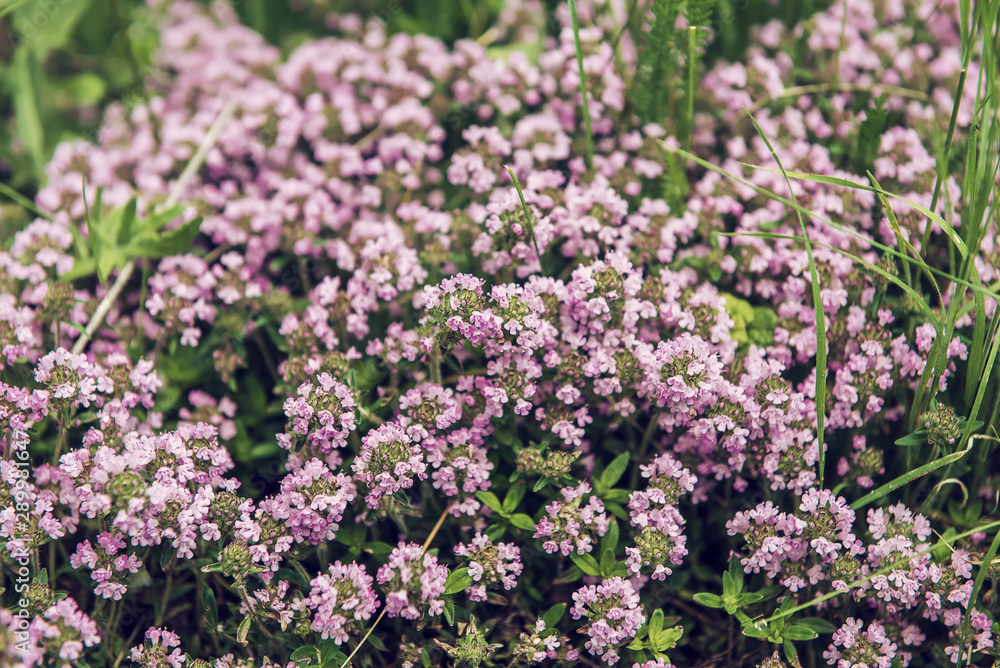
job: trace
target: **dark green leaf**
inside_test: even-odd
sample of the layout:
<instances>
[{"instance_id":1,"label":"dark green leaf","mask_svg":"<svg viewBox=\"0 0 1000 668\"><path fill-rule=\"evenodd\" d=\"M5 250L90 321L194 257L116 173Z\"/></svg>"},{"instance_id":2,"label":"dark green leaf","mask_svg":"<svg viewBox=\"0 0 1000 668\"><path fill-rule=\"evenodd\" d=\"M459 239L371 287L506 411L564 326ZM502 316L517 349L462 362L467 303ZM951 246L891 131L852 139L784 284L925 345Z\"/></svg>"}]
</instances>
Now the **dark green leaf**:
<instances>
[{"instance_id":1,"label":"dark green leaf","mask_svg":"<svg viewBox=\"0 0 1000 668\"><path fill-rule=\"evenodd\" d=\"M518 528L527 531L535 531L535 524L531 517L522 513L512 515L509 519L511 523Z\"/></svg>"},{"instance_id":2,"label":"dark green leaf","mask_svg":"<svg viewBox=\"0 0 1000 668\"><path fill-rule=\"evenodd\" d=\"M133 197L125 206L121 215L121 222L117 237L117 242L119 246L123 246L128 243L132 233L132 229L136 218L137 198Z\"/></svg>"},{"instance_id":3,"label":"dark green leaf","mask_svg":"<svg viewBox=\"0 0 1000 668\"><path fill-rule=\"evenodd\" d=\"M585 574L593 576L601 576L601 570L597 561L589 554L580 555L573 552L570 557L574 564L580 568Z\"/></svg>"},{"instance_id":4,"label":"dark green leaf","mask_svg":"<svg viewBox=\"0 0 1000 668\"><path fill-rule=\"evenodd\" d=\"M165 570L167 566L173 557L176 553L176 548L168 545L164 545L161 549L160 560L160 564L161 568Z\"/></svg>"},{"instance_id":5,"label":"dark green leaf","mask_svg":"<svg viewBox=\"0 0 1000 668\"><path fill-rule=\"evenodd\" d=\"M602 554L609 550L615 551L619 541L620 531L617 520L616 518L612 517L610 521L609 528L603 537L602 536L600 547Z\"/></svg>"},{"instance_id":6,"label":"dark green leaf","mask_svg":"<svg viewBox=\"0 0 1000 668\"><path fill-rule=\"evenodd\" d=\"M566 603L560 603L553 606L540 617L545 624L546 629L554 629L564 615L566 608Z\"/></svg>"},{"instance_id":7,"label":"dark green leaf","mask_svg":"<svg viewBox=\"0 0 1000 668\"><path fill-rule=\"evenodd\" d=\"M527 490L526 485L515 485L509 489L502 505L502 510L508 514L513 513L517 508L524 496Z\"/></svg>"},{"instance_id":8,"label":"dark green leaf","mask_svg":"<svg viewBox=\"0 0 1000 668\"><path fill-rule=\"evenodd\" d=\"M446 581L444 594L451 595L464 591L472 582L472 578L469 574L469 569L465 567L456 570L450 573Z\"/></svg>"},{"instance_id":9,"label":"dark green leaf","mask_svg":"<svg viewBox=\"0 0 1000 668\"><path fill-rule=\"evenodd\" d=\"M608 489L612 488L621 478L628 466L630 456L630 452L623 452L614 459L602 473L600 479L600 483L603 488Z\"/></svg>"},{"instance_id":10,"label":"dark green leaf","mask_svg":"<svg viewBox=\"0 0 1000 668\"><path fill-rule=\"evenodd\" d=\"M693 595L693 599L698 603L704 606L714 608L723 608L723 600L717 595L704 592L700 592Z\"/></svg>"},{"instance_id":11,"label":"dark green leaf","mask_svg":"<svg viewBox=\"0 0 1000 668\"><path fill-rule=\"evenodd\" d=\"M476 495L478 499L492 509L493 511L503 515L502 505L498 497L494 493L486 491L477 491Z\"/></svg>"},{"instance_id":12,"label":"dark green leaf","mask_svg":"<svg viewBox=\"0 0 1000 668\"><path fill-rule=\"evenodd\" d=\"M373 541L365 544L364 549L375 556L384 556L390 554L392 551L393 547L386 543L377 541Z\"/></svg>"},{"instance_id":13,"label":"dark green leaf","mask_svg":"<svg viewBox=\"0 0 1000 668\"><path fill-rule=\"evenodd\" d=\"M798 623L789 626L784 629L782 633L782 637L789 640L799 641L814 640L818 635L818 633L808 626L799 624Z\"/></svg>"},{"instance_id":14,"label":"dark green leaf","mask_svg":"<svg viewBox=\"0 0 1000 668\"><path fill-rule=\"evenodd\" d=\"M913 433L896 440L895 444L899 446L906 447L919 446L927 442L927 434L925 430L918 430Z\"/></svg>"},{"instance_id":15,"label":"dark green leaf","mask_svg":"<svg viewBox=\"0 0 1000 668\"><path fill-rule=\"evenodd\" d=\"M818 617L807 617L796 620L796 625L798 625L806 627L818 634L831 634L836 630L836 626L825 619Z\"/></svg>"},{"instance_id":16,"label":"dark green leaf","mask_svg":"<svg viewBox=\"0 0 1000 668\"><path fill-rule=\"evenodd\" d=\"M603 578L610 578L615 567L616 563L614 552L609 549L604 552L600 564L600 571Z\"/></svg>"},{"instance_id":17,"label":"dark green leaf","mask_svg":"<svg viewBox=\"0 0 1000 668\"><path fill-rule=\"evenodd\" d=\"M798 656L797 651L791 641L786 638L783 643L782 642L784 654L788 662L793 666L797 666L801 665Z\"/></svg>"},{"instance_id":18,"label":"dark green leaf","mask_svg":"<svg viewBox=\"0 0 1000 668\"><path fill-rule=\"evenodd\" d=\"M202 604L205 611L206 621L208 625L211 629L215 629L218 624L218 611L216 599L214 592L211 586L204 584L202 594Z\"/></svg>"}]
</instances>

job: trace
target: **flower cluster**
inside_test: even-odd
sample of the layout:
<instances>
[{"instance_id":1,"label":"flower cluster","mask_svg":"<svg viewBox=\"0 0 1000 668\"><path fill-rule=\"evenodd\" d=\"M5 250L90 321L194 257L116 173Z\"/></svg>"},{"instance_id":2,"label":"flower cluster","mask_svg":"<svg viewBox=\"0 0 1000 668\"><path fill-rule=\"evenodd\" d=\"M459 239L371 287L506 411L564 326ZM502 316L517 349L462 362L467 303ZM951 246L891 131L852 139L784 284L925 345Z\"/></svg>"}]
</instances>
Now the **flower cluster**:
<instances>
[{"instance_id":1,"label":"flower cluster","mask_svg":"<svg viewBox=\"0 0 1000 668\"><path fill-rule=\"evenodd\" d=\"M96 141L58 145L34 202L39 219L0 206L0 229L13 232L0 251L0 558L5 576L31 570L27 620L0 606L0 660L17 666L132 663L150 667L271 668L271 659L235 659L240 644L257 642L286 666L316 648L324 664L379 610L407 620L393 648L362 642L358 662L427 665L448 651L454 663L484 661L500 643L499 662L578 661L574 626L601 662L667 668L667 661L627 647L653 609L674 607L666 582L685 561L721 569L731 548L756 589L774 585L789 603L809 604L838 628L824 658L842 667L885 665L933 638L955 662L993 650L994 596L975 596L975 573L995 482L987 466L938 469L855 513L859 497L924 460L959 449L965 428L987 418L961 413L973 404L1000 272L996 224L968 220L989 205L992 185L937 161L954 104L953 153L994 136L981 50L964 33L988 30L953 0L835 0L800 25L747 23L748 48L736 59L723 42L701 77L705 29L727 4L577 1L577 30L567 5L510 0L491 26L477 10L478 39L441 40L386 27L385 17L326 14L324 0L295 0L327 29L322 40L298 33L277 48L245 25L229 4L152 0L144 10L162 38L154 72L137 98L107 106ZM505 615L476 626L460 598L467 596L484 619L502 587ZM445 594L449 567L464 565L472 582L463 593ZM119 236L123 262L94 235L127 218ZM732 540L720 551L688 538L688 526L719 539L724 526ZM695 638L677 651L692 661L712 645ZM214 659L192 659L179 646L190 632L192 652L216 651ZM628 460L612 485L609 461L627 450ZM910 426L921 431L906 447L888 446ZM689 74L693 90L662 79L675 70ZM450 646L427 643L468 622ZM126 626L144 641L133 649L116 634ZM555 615L573 589L572 623ZM896 196L889 209L863 174ZM958 527L943 551L930 535ZM4 590L1 605L20 604L19 591ZM134 609L153 610L126 623L115 619ZM697 167L680 158L679 146L700 157ZM942 283L959 262L966 278ZM492 490L518 490L495 505ZM752 612L773 613L767 597Z\"/></svg>"},{"instance_id":2,"label":"flower cluster","mask_svg":"<svg viewBox=\"0 0 1000 668\"><path fill-rule=\"evenodd\" d=\"M635 634L647 619L639 606L640 600L631 583L619 577L603 580L600 584L583 587L573 594L574 605L570 611L574 619L586 618L585 626L580 630L590 636L585 646L591 654L601 658L605 663L612 665L620 659L616 647Z\"/></svg>"},{"instance_id":3,"label":"flower cluster","mask_svg":"<svg viewBox=\"0 0 1000 668\"><path fill-rule=\"evenodd\" d=\"M583 497L591 492L591 486L585 482L575 487L568 487L561 490L562 501L554 501L545 507L547 515L538 522L534 534L535 539L543 539L542 546L547 553L560 553L565 556L572 553L585 554L593 550L595 539L602 536L608 531L609 523L602 501L592 494L584 504Z\"/></svg>"},{"instance_id":4,"label":"flower cluster","mask_svg":"<svg viewBox=\"0 0 1000 668\"><path fill-rule=\"evenodd\" d=\"M357 479L369 486L369 491L365 498L369 508L375 509L379 507L382 498L413 486L415 479L425 479L427 466L424 460L424 454L398 423L387 423L370 432L363 438L361 451L353 463L353 470Z\"/></svg>"},{"instance_id":5,"label":"flower cluster","mask_svg":"<svg viewBox=\"0 0 1000 668\"><path fill-rule=\"evenodd\" d=\"M455 546L454 553L468 563L469 573L474 583L468 588L470 599L478 601L487 601L486 588L502 584L504 589L509 590L515 587L517 576L521 574L523 566L520 560L520 549L512 543L495 543L487 537L477 532L470 544L460 543Z\"/></svg>"},{"instance_id":6,"label":"flower cluster","mask_svg":"<svg viewBox=\"0 0 1000 668\"><path fill-rule=\"evenodd\" d=\"M389 617L401 617L412 620L417 620L428 614L433 616L441 614L444 607L444 600L439 597L443 594L448 574L447 567L439 564L435 555L427 554L418 544L401 542L391 553L386 563L379 568L376 580L386 593L386 611Z\"/></svg>"},{"instance_id":7,"label":"flower cluster","mask_svg":"<svg viewBox=\"0 0 1000 668\"><path fill-rule=\"evenodd\" d=\"M311 588L307 597L295 600L291 607L296 610L309 609L312 619L310 628L321 634L322 638L333 638L337 645L347 642L350 630L357 630L357 623L370 618L378 608L379 603L372 588L372 579L363 566L356 563L344 565L339 560L329 566L329 573L320 574L310 582Z\"/></svg>"}]
</instances>

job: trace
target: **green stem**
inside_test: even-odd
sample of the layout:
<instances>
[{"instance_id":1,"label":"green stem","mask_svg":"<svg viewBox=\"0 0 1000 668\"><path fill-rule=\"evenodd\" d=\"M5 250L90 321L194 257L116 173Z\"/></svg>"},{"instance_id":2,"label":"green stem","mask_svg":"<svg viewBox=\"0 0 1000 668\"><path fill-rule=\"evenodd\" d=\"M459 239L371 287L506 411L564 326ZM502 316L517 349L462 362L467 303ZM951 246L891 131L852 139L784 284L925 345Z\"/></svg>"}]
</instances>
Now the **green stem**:
<instances>
[{"instance_id":1,"label":"green stem","mask_svg":"<svg viewBox=\"0 0 1000 668\"><path fill-rule=\"evenodd\" d=\"M694 125L694 102L695 86L694 82L696 58L696 47L697 27L691 25L688 29L688 70L686 98L686 120L684 130L684 144L686 149L690 151Z\"/></svg>"},{"instance_id":2,"label":"green stem","mask_svg":"<svg viewBox=\"0 0 1000 668\"><path fill-rule=\"evenodd\" d=\"M161 604L153 625L154 627L158 627L162 624L166 610L168 606L172 585L173 575L171 571L167 571Z\"/></svg>"},{"instance_id":3,"label":"green stem","mask_svg":"<svg viewBox=\"0 0 1000 668\"><path fill-rule=\"evenodd\" d=\"M576 0L569 0L570 14L580 81L579 83L582 101L582 111L585 123L586 139L586 152L585 157L588 170L593 167L594 145L585 74L584 70L582 48L579 32L579 23L576 5Z\"/></svg>"},{"instance_id":4,"label":"green stem","mask_svg":"<svg viewBox=\"0 0 1000 668\"><path fill-rule=\"evenodd\" d=\"M430 372L432 382L438 385L442 385L441 360L440 352L437 342L435 342L430 355Z\"/></svg>"},{"instance_id":5,"label":"green stem","mask_svg":"<svg viewBox=\"0 0 1000 668\"><path fill-rule=\"evenodd\" d=\"M645 431L639 449L638 453L636 453L630 481L630 489L636 489L639 479L640 472L639 465L644 463L644 458L653 435L657 429L662 411L658 411L652 418Z\"/></svg>"}]
</instances>

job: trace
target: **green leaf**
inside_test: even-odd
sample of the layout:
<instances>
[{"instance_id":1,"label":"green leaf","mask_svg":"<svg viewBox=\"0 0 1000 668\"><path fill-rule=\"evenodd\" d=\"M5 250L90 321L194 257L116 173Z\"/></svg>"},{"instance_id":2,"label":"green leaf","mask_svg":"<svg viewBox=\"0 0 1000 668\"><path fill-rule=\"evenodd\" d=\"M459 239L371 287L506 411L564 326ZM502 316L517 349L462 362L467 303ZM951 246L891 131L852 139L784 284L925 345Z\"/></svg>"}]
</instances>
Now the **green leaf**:
<instances>
[{"instance_id":1,"label":"green leaf","mask_svg":"<svg viewBox=\"0 0 1000 668\"><path fill-rule=\"evenodd\" d=\"M136 218L137 198L133 197L125 206L121 215L121 222L117 237L117 242L119 246L123 246L127 244L132 234L132 228Z\"/></svg>"},{"instance_id":2,"label":"green leaf","mask_svg":"<svg viewBox=\"0 0 1000 668\"><path fill-rule=\"evenodd\" d=\"M654 637L651 633L651 642L653 650L659 654L675 647L677 643L683 635L683 627L677 627L675 628L669 628L662 631Z\"/></svg>"},{"instance_id":3,"label":"green leaf","mask_svg":"<svg viewBox=\"0 0 1000 668\"><path fill-rule=\"evenodd\" d=\"M249 615L243 619L238 628L236 639L242 645L247 645L247 639L252 619Z\"/></svg>"},{"instance_id":4,"label":"green leaf","mask_svg":"<svg viewBox=\"0 0 1000 668\"><path fill-rule=\"evenodd\" d=\"M603 492L601 496L604 501L608 503L619 503L628 502L630 495L630 491L620 488L615 488Z\"/></svg>"},{"instance_id":5,"label":"green leaf","mask_svg":"<svg viewBox=\"0 0 1000 668\"><path fill-rule=\"evenodd\" d=\"M289 657L290 661L310 660L318 657L319 653L317 649L310 645L305 645L299 647L293 651Z\"/></svg>"},{"instance_id":6,"label":"green leaf","mask_svg":"<svg viewBox=\"0 0 1000 668\"><path fill-rule=\"evenodd\" d=\"M502 505L502 509L505 513L509 514L514 512L523 498L527 490L526 485L513 485L508 491Z\"/></svg>"},{"instance_id":7,"label":"green leaf","mask_svg":"<svg viewBox=\"0 0 1000 668\"><path fill-rule=\"evenodd\" d=\"M204 584L202 594L202 604L205 611L206 621L208 625L211 629L215 629L218 624L218 611L216 599L214 592L211 586Z\"/></svg>"},{"instance_id":8,"label":"green leaf","mask_svg":"<svg viewBox=\"0 0 1000 668\"><path fill-rule=\"evenodd\" d=\"M445 601L444 610L443 610L445 619L449 625L454 625L455 619L455 607L453 601L449 599Z\"/></svg>"},{"instance_id":9,"label":"green leaf","mask_svg":"<svg viewBox=\"0 0 1000 668\"><path fill-rule=\"evenodd\" d=\"M664 620L664 614L661 609L657 609L651 615L649 623L649 633L650 637L655 639L663 630Z\"/></svg>"},{"instance_id":10,"label":"green leaf","mask_svg":"<svg viewBox=\"0 0 1000 668\"><path fill-rule=\"evenodd\" d=\"M522 513L511 515L509 520L517 528L527 531L535 531L535 524L530 516Z\"/></svg>"},{"instance_id":11,"label":"green leaf","mask_svg":"<svg viewBox=\"0 0 1000 668\"><path fill-rule=\"evenodd\" d=\"M607 578L612 577L612 573L616 565L616 559L613 551L609 549L604 552L600 564L600 570L602 577Z\"/></svg>"},{"instance_id":12,"label":"green leaf","mask_svg":"<svg viewBox=\"0 0 1000 668\"><path fill-rule=\"evenodd\" d=\"M782 637L788 640L801 641L814 640L819 634L807 625L795 624L785 628L782 633Z\"/></svg>"},{"instance_id":13,"label":"green leaf","mask_svg":"<svg viewBox=\"0 0 1000 668\"><path fill-rule=\"evenodd\" d=\"M927 434L926 430L922 429L903 437L895 441L895 445L905 447L920 446L927 442Z\"/></svg>"},{"instance_id":14,"label":"green leaf","mask_svg":"<svg viewBox=\"0 0 1000 668\"><path fill-rule=\"evenodd\" d=\"M393 548L392 546L386 543L378 541L372 541L365 544L363 549L376 556L379 557L387 555L391 553Z\"/></svg>"},{"instance_id":15,"label":"green leaf","mask_svg":"<svg viewBox=\"0 0 1000 668\"><path fill-rule=\"evenodd\" d=\"M785 657L792 666L800 666L801 664L796 649L791 641L787 639L785 639L782 644Z\"/></svg>"},{"instance_id":16,"label":"green leaf","mask_svg":"<svg viewBox=\"0 0 1000 668\"><path fill-rule=\"evenodd\" d=\"M614 459L602 473L600 479L600 483L603 488L608 489L612 488L621 478L628 466L630 456L630 452L623 452Z\"/></svg>"},{"instance_id":17,"label":"green leaf","mask_svg":"<svg viewBox=\"0 0 1000 668\"><path fill-rule=\"evenodd\" d=\"M735 597L737 607L742 607L754 604L763 600L763 596L761 593L751 592L744 592Z\"/></svg>"},{"instance_id":18,"label":"green leaf","mask_svg":"<svg viewBox=\"0 0 1000 668\"><path fill-rule=\"evenodd\" d=\"M160 564L161 568L165 570L167 566L176 553L176 548L170 545L166 545L162 547L160 557Z\"/></svg>"},{"instance_id":19,"label":"green leaf","mask_svg":"<svg viewBox=\"0 0 1000 668\"><path fill-rule=\"evenodd\" d=\"M635 651L639 651L647 649L647 643L642 640L634 640L626 647L629 649Z\"/></svg>"},{"instance_id":20,"label":"green leaf","mask_svg":"<svg viewBox=\"0 0 1000 668\"><path fill-rule=\"evenodd\" d=\"M601 570L597 561L589 554L580 555L573 552L570 557L574 564L580 568L585 574L599 577L601 574Z\"/></svg>"},{"instance_id":21,"label":"green leaf","mask_svg":"<svg viewBox=\"0 0 1000 668\"><path fill-rule=\"evenodd\" d=\"M767 637L772 633L765 623L762 628L757 628L752 622L748 621L742 625L742 631L745 636L762 639Z\"/></svg>"},{"instance_id":22,"label":"green leaf","mask_svg":"<svg viewBox=\"0 0 1000 668\"><path fill-rule=\"evenodd\" d=\"M537 492L544 488L548 484L549 480L547 477L541 477L534 485L532 491Z\"/></svg>"},{"instance_id":23,"label":"green leaf","mask_svg":"<svg viewBox=\"0 0 1000 668\"><path fill-rule=\"evenodd\" d=\"M836 630L836 626L825 619L818 617L807 617L796 620L797 625L806 627L818 634L831 634Z\"/></svg>"},{"instance_id":24,"label":"green leaf","mask_svg":"<svg viewBox=\"0 0 1000 668\"><path fill-rule=\"evenodd\" d=\"M722 577L723 585L723 598L732 598L736 594L732 576L730 575L729 571L724 572Z\"/></svg>"},{"instance_id":25,"label":"green leaf","mask_svg":"<svg viewBox=\"0 0 1000 668\"><path fill-rule=\"evenodd\" d=\"M36 181L43 184L45 180L44 166L46 162L44 124L41 113L40 93L40 68L38 54L34 45L20 48L15 52L12 64L7 75L12 83L15 129L30 159Z\"/></svg>"},{"instance_id":26,"label":"green leaf","mask_svg":"<svg viewBox=\"0 0 1000 668\"><path fill-rule=\"evenodd\" d=\"M147 223L153 230L158 231L172 221L182 216L188 205L184 204L176 204L153 212L147 215L146 219Z\"/></svg>"},{"instance_id":27,"label":"green leaf","mask_svg":"<svg viewBox=\"0 0 1000 668\"><path fill-rule=\"evenodd\" d=\"M198 216L178 227L178 228L157 235L150 233L133 239L124 249L129 258L157 258L180 254L190 249L192 243L199 233L202 219Z\"/></svg>"},{"instance_id":28,"label":"green leaf","mask_svg":"<svg viewBox=\"0 0 1000 668\"><path fill-rule=\"evenodd\" d=\"M693 594L693 600L702 605L708 607L721 609L724 608L722 598L714 594L703 592Z\"/></svg>"},{"instance_id":29,"label":"green leaf","mask_svg":"<svg viewBox=\"0 0 1000 668\"><path fill-rule=\"evenodd\" d=\"M495 542L499 541L504 536L507 531L507 525L503 524L494 524L488 528L486 532L488 537Z\"/></svg>"},{"instance_id":30,"label":"green leaf","mask_svg":"<svg viewBox=\"0 0 1000 668\"><path fill-rule=\"evenodd\" d=\"M483 503L502 516L505 514L502 509L502 505L498 497L494 493L486 491L478 491L476 494L477 498Z\"/></svg>"},{"instance_id":31,"label":"green leaf","mask_svg":"<svg viewBox=\"0 0 1000 668\"><path fill-rule=\"evenodd\" d=\"M473 580L467 567L462 567L450 573L446 581L444 594L448 595L452 595L463 591L471 584Z\"/></svg>"},{"instance_id":32,"label":"green leaf","mask_svg":"<svg viewBox=\"0 0 1000 668\"><path fill-rule=\"evenodd\" d=\"M566 603L560 603L553 606L543 614L541 618L545 625L546 629L554 629L565 614L566 607Z\"/></svg>"},{"instance_id":33,"label":"green leaf","mask_svg":"<svg viewBox=\"0 0 1000 668\"><path fill-rule=\"evenodd\" d=\"M620 531L617 520L616 518L612 517L610 522L609 529L601 539L600 548L602 553L610 550L614 551L617 547L620 535Z\"/></svg>"},{"instance_id":34,"label":"green leaf","mask_svg":"<svg viewBox=\"0 0 1000 668\"><path fill-rule=\"evenodd\" d=\"M743 567L739 558L735 557L731 559L728 568L728 575L735 586L734 593L740 594L743 590L743 586L744 574Z\"/></svg>"}]
</instances>

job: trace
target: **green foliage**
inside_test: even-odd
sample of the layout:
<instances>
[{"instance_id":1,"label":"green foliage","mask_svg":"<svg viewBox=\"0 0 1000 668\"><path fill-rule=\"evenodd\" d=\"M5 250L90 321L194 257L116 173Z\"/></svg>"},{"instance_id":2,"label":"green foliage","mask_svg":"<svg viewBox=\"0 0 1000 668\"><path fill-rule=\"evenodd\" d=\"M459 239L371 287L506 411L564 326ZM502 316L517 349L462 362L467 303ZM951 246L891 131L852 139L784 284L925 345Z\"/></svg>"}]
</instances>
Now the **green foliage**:
<instances>
[{"instance_id":1,"label":"green foliage","mask_svg":"<svg viewBox=\"0 0 1000 668\"><path fill-rule=\"evenodd\" d=\"M674 27L679 13L680 5L679 0L652 0L650 11L652 17L645 31L644 38L637 65L636 81L632 89L636 109L644 122L664 123L667 111L667 100L670 96L670 87L677 87L679 83L673 75L678 65L677 42L677 31Z\"/></svg>"}]
</instances>

